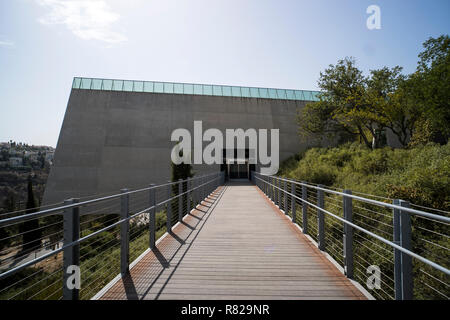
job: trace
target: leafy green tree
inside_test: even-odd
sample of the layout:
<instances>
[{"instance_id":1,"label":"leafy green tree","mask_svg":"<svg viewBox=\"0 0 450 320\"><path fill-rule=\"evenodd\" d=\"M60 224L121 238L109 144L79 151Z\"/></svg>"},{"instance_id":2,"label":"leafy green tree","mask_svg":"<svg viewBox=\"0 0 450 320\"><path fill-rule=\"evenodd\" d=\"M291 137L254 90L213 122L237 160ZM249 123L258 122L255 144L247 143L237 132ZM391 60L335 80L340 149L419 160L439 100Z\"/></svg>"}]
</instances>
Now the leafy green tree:
<instances>
[{"instance_id":1,"label":"leafy green tree","mask_svg":"<svg viewBox=\"0 0 450 320\"><path fill-rule=\"evenodd\" d=\"M416 73L407 77L402 74L402 68L398 66L391 68L386 67L376 70L371 70L368 77L364 77L361 70L357 69L354 58L344 58L335 65L331 65L325 71L320 73L319 86L322 90L318 102L309 103L303 109L299 110L297 118L300 136L307 137L313 135L328 137L338 137L337 142L348 141L357 136L369 148L373 149L384 146L386 140L385 133L386 129L390 129L398 138L398 140L403 146L407 146L410 141L411 136L418 135L422 127L426 134L420 134L420 141L428 139L436 139L437 135L428 132L437 127L443 118L447 122L445 114L450 108L433 108L441 110L439 116L422 106L424 94L422 92L424 87L421 83L423 76ZM439 103L444 106L448 101ZM446 98L443 93L441 101ZM421 69L426 70L426 65ZM440 139L444 142L448 141Z\"/></svg>"},{"instance_id":2,"label":"leafy green tree","mask_svg":"<svg viewBox=\"0 0 450 320\"><path fill-rule=\"evenodd\" d=\"M185 180L194 176L193 169L191 164L187 164L183 162L177 165L171 162L171 171L172 169L171 178L172 181ZM176 212L178 209L178 204L179 198L176 198L176 200L172 202L172 212ZM174 195L178 194L178 185L172 185L172 194ZM188 199L187 200L187 195L182 196L183 206L186 207ZM185 192L187 191L187 183L182 183L182 191ZM180 157L183 157L183 153L184 152L180 151ZM176 216L174 213L173 217L176 218Z\"/></svg>"},{"instance_id":3,"label":"leafy green tree","mask_svg":"<svg viewBox=\"0 0 450 320\"><path fill-rule=\"evenodd\" d=\"M300 134L304 136L319 134L325 134L330 137L344 133L355 136L359 135L367 146L371 145L364 129L364 123L360 117L361 108L363 104L364 86L365 79L360 70L355 65L355 60L351 58L340 59L336 65L330 65L325 71L320 73L318 84L322 91L319 97L320 101L316 103L310 103L306 105L304 109L300 111L297 118L300 128Z\"/></svg>"},{"instance_id":4,"label":"leafy green tree","mask_svg":"<svg viewBox=\"0 0 450 320\"><path fill-rule=\"evenodd\" d=\"M331 116L335 110L334 106L329 104L324 101L319 101L317 102L309 103L297 111L297 122L299 125L299 135L303 138L308 138L312 136L316 136L320 139L326 138L331 139L336 138L339 143L353 140L357 135Z\"/></svg>"},{"instance_id":5,"label":"leafy green tree","mask_svg":"<svg viewBox=\"0 0 450 320\"><path fill-rule=\"evenodd\" d=\"M450 39L448 35L442 35L437 38L430 38L423 43L424 50L419 55L419 60L416 72L408 79L409 85L413 88L411 94L422 113L421 122L421 127L434 131L428 136L432 141L444 144L447 142L450 136L450 128L448 125L450 122ZM416 133L423 135L423 130Z\"/></svg>"},{"instance_id":6,"label":"leafy green tree","mask_svg":"<svg viewBox=\"0 0 450 320\"><path fill-rule=\"evenodd\" d=\"M388 115L387 112L391 110L389 106L391 96L402 80L401 67L387 68L371 71L371 77L365 77L357 67L354 58L344 58L335 65L331 65L325 71L320 73L318 84L322 91L319 96L320 102L308 104L303 110L299 111L298 120L301 135L324 134L331 136L357 136L369 148L378 148L381 144L383 129L387 126L396 129L398 120L395 115Z\"/></svg>"},{"instance_id":7,"label":"leafy green tree","mask_svg":"<svg viewBox=\"0 0 450 320\"><path fill-rule=\"evenodd\" d=\"M27 251L35 249L40 246L42 234L42 230L39 227L39 219L33 218L22 223L20 232L22 233L23 241L22 250ZM30 214L38 211L38 207L37 209L32 184L32 178L30 174L28 177L27 193L28 191L27 197L26 214Z\"/></svg>"},{"instance_id":8,"label":"leafy green tree","mask_svg":"<svg viewBox=\"0 0 450 320\"><path fill-rule=\"evenodd\" d=\"M8 192L6 199L4 201L4 213L10 212L14 212L17 208L15 194L12 192ZM10 244L12 239L10 238L9 237L11 228L7 227L0 227L0 249L2 249L6 247Z\"/></svg>"},{"instance_id":9,"label":"leafy green tree","mask_svg":"<svg viewBox=\"0 0 450 320\"><path fill-rule=\"evenodd\" d=\"M177 165L172 162L171 163L171 175L172 181L176 181L180 179L184 180L188 178L193 177L194 173L192 171L192 165L183 163ZM184 152L180 151L180 152L180 157L182 157Z\"/></svg>"},{"instance_id":10,"label":"leafy green tree","mask_svg":"<svg viewBox=\"0 0 450 320\"><path fill-rule=\"evenodd\" d=\"M370 76L367 80L367 104L372 107L368 115L372 120L376 122L379 128L389 128L397 137L399 142L404 146L406 146L414 130L416 122L421 115L411 93L414 89L406 79L408 79L401 72L403 68L396 66L391 69L387 67L370 71ZM375 147L383 146L379 145Z\"/></svg>"}]
</instances>

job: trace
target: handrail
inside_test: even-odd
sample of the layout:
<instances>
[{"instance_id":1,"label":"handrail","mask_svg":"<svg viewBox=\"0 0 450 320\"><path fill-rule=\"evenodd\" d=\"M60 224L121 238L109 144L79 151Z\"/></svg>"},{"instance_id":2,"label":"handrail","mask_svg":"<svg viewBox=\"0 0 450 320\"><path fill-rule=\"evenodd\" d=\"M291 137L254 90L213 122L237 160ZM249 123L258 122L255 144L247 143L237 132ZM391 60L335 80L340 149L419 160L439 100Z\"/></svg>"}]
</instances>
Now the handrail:
<instances>
[{"instance_id":1,"label":"handrail","mask_svg":"<svg viewBox=\"0 0 450 320\"><path fill-rule=\"evenodd\" d=\"M118 198L122 196L150 190L150 189L162 187L175 184L187 182L189 180L185 178L185 180L161 184L150 187L143 188L129 191L124 193L120 193L108 196L93 199L71 204L65 205L36 212L8 218L0 219L0 227L5 225L9 223L15 223L33 219L34 218L44 217L62 210L85 206L86 205L94 203L113 199ZM205 175L191 178L191 181L202 178L208 177L214 175L214 173Z\"/></svg>"},{"instance_id":2,"label":"handrail","mask_svg":"<svg viewBox=\"0 0 450 320\"><path fill-rule=\"evenodd\" d=\"M305 186L312 189L321 190L325 192L343 196L375 205L382 206L392 209L402 210L403 211L437 220L448 223L450 223L450 218L440 215L430 213L420 210L404 207L393 204L388 203L366 198L354 195L347 194L337 191L332 190L325 188L304 183L291 179L284 178L280 177L276 177L257 173L259 175L276 178L281 181L291 182L301 186Z\"/></svg>"},{"instance_id":3,"label":"handrail","mask_svg":"<svg viewBox=\"0 0 450 320\"><path fill-rule=\"evenodd\" d=\"M29 218L46 216L52 213L61 211L66 209L77 208L93 203L125 196L130 194L168 186L183 183L190 181L190 182L211 177L216 177L189 189L184 192L180 193L160 202L156 203L152 206L143 209L125 218L123 218L105 227L69 243L65 244L59 248L52 251L6 271L0 274L0 280L5 278L29 266L33 265L54 255L63 251L68 248L79 244L84 241L124 223L140 215L158 207L164 204L169 203L175 199L191 192L199 189L219 179L222 179L222 173L213 173L177 181L169 182L140 189L125 192L109 196L71 204L34 213L0 220L0 226L12 222L20 222Z\"/></svg>"},{"instance_id":4,"label":"handrail","mask_svg":"<svg viewBox=\"0 0 450 320\"><path fill-rule=\"evenodd\" d=\"M419 255L396 244L363 228L340 217L312 203L301 198L296 195L281 188L265 180L258 177L254 177L257 179L262 181L267 184L272 186L275 188L280 190L284 193L293 197L298 200L307 204L312 207L321 211L331 216L348 225L365 233L390 246L400 251L425 263L438 270L443 272L448 275L450 275L450 270L438 264ZM282 181L287 181L295 183L296 181L286 179L277 177L269 176ZM395 206L397 208L403 211L407 207ZM351 195L343 193L338 193L346 197L351 197ZM328 189L317 187L318 190L328 191ZM300 185L310 186L305 184L301 183ZM355 199L360 199L360 196Z\"/></svg>"}]
</instances>

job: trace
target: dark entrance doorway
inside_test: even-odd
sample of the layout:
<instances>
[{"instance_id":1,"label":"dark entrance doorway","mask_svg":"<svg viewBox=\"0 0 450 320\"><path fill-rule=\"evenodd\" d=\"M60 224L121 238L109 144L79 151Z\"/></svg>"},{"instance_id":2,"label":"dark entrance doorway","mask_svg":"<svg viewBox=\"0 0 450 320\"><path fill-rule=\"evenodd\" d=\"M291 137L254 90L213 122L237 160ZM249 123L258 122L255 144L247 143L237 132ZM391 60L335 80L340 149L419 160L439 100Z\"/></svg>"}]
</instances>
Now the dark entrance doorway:
<instances>
[{"instance_id":1,"label":"dark entrance doorway","mask_svg":"<svg viewBox=\"0 0 450 320\"><path fill-rule=\"evenodd\" d=\"M221 171L225 171L225 175L227 180L232 179L251 179L251 175L250 172L255 170L255 165L249 163L249 149L245 149L244 158L238 158L238 154L237 149L234 149L233 156L232 158L227 158L226 149L223 149L223 163L221 166Z\"/></svg>"},{"instance_id":2,"label":"dark entrance doorway","mask_svg":"<svg viewBox=\"0 0 450 320\"><path fill-rule=\"evenodd\" d=\"M232 179L248 179L248 163L230 163L228 164L230 175L229 173L229 178Z\"/></svg>"}]
</instances>

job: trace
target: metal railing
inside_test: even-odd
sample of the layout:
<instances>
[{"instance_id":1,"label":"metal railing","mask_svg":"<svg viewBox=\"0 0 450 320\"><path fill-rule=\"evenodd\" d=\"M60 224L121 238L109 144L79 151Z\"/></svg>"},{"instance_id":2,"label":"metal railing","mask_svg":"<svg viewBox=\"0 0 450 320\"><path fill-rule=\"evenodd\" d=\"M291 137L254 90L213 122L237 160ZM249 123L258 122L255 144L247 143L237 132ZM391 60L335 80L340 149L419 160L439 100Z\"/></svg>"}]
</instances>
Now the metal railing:
<instances>
[{"instance_id":1,"label":"metal railing","mask_svg":"<svg viewBox=\"0 0 450 320\"><path fill-rule=\"evenodd\" d=\"M27 214L21 212L0 220L0 231L9 231L0 233L0 243L8 244L0 247L0 299L90 299L119 274L124 275L128 273L131 261L135 261L147 251L155 248L156 240L168 231L225 180L222 172L151 186L136 190L123 189L120 193L84 199L67 199L62 205ZM449 273L449 234L450 220L448 213L441 211L439 215L411 208L407 202L395 199L391 200L385 198L381 201L353 194L350 190L336 190L304 182L253 173L252 180L302 231L316 241L319 249L325 252L340 266L347 277L365 285L367 281L369 267L378 266L380 270L380 287L369 292L377 299L446 299L450 298ZM80 267L81 287L77 289L70 288L73 278L73 266Z\"/></svg>"},{"instance_id":2,"label":"metal railing","mask_svg":"<svg viewBox=\"0 0 450 320\"><path fill-rule=\"evenodd\" d=\"M443 215L439 215L411 208L408 202L396 198L390 203L351 194L351 190L338 191L318 185L272 176L268 176L254 173L251 178L258 188L296 224L317 243L318 248L328 254L340 266L347 277L366 287L368 278L377 267L380 273L378 277L379 285L371 288L371 295L377 299L394 299L398 300L423 299L450 299L450 261L449 257L450 247L450 217Z\"/></svg>"},{"instance_id":3,"label":"metal railing","mask_svg":"<svg viewBox=\"0 0 450 320\"><path fill-rule=\"evenodd\" d=\"M147 250L155 248L156 240L166 233L170 233L174 225L179 221L220 185L224 184L224 174L220 172L157 185L151 184L145 188L134 190L122 189L119 193L87 200L75 198L65 200L63 205L31 213L17 215L0 220L0 230L4 236L0 238L0 261L0 299L89 299L120 273L123 277L129 272L130 262L135 260ZM82 283L80 287L75 286L77 282Z\"/></svg>"}]
</instances>

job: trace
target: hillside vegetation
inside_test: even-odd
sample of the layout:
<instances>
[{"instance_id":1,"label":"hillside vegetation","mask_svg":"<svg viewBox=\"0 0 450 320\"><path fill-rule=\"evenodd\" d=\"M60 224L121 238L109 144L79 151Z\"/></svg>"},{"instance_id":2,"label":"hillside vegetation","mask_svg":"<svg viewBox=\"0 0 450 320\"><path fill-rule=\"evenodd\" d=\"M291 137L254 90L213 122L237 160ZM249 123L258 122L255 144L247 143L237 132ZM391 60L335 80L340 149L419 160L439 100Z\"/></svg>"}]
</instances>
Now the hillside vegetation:
<instances>
[{"instance_id":1,"label":"hillside vegetation","mask_svg":"<svg viewBox=\"0 0 450 320\"><path fill-rule=\"evenodd\" d=\"M445 145L429 144L408 149L393 149L388 147L372 150L360 144L354 143L331 148L312 148L285 161L281 166L279 175L313 184L322 184L333 189L350 189L355 194L373 198L368 195L376 195L376 199L390 203L395 199L407 200L412 204L441 210L450 211L450 142ZM381 289L370 292L378 299L394 299L394 277L393 273L394 263L392 248L356 230L354 238L355 276L360 283L365 283L367 266L378 265L382 272L381 280L382 284ZM447 234L449 230L447 224L435 222L419 216L412 215L412 249L416 253L449 268L448 251L450 244ZM353 200L353 222L366 229L392 241L393 227L392 210L359 201ZM414 259L414 299L445 299L450 295L445 275ZM325 221L326 251L343 267L342 245L343 223L326 214ZM343 217L342 196L326 194L324 209L338 216ZM317 215L316 210L308 206L309 233L317 242ZM308 201L313 203L317 201L314 188L308 188ZM297 223L303 226L301 206L297 210ZM424 211L448 215L431 209Z\"/></svg>"},{"instance_id":2,"label":"hillside vegetation","mask_svg":"<svg viewBox=\"0 0 450 320\"><path fill-rule=\"evenodd\" d=\"M443 146L436 144L430 144L409 149L393 149L388 147L371 150L358 143L353 143L331 148L312 148L303 153L290 158L281 165L279 175L295 179L333 187L349 189L365 193L391 198L397 198L409 201L415 204L450 211L450 142Z\"/></svg>"}]
</instances>

